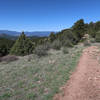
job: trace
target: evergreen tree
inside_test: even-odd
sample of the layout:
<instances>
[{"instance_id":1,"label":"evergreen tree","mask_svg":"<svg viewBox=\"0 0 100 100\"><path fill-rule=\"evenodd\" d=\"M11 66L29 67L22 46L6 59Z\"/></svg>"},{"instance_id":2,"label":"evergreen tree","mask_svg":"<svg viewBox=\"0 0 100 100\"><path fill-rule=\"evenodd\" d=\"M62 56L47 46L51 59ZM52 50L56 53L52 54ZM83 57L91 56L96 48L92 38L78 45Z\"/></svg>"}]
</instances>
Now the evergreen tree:
<instances>
[{"instance_id":1,"label":"evergreen tree","mask_svg":"<svg viewBox=\"0 0 100 100\"><path fill-rule=\"evenodd\" d=\"M17 41L16 39L16 42L12 48L10 53L16 55L22 56L30 54L33 52L34 46L31 40L25 36L24 32L22 32L22 33L18 39Z\"/></svg>"},{"instance_id":2,"label":"evergreen tree","mask_svg":"<svg viewBox=\"0 0 100 100\"><path fill-rule=\"evenodd\" d=\"M77 40L77 38L73 32L69 29L70 30L66 29L68 30L63 31L62 36L62 41L65 40L66 41L70 41L70 43L75 44L76 44Z\"/></svg>"},{"instance_id":3,"label":"evergreen tree","mask_svg":"<svg viewBox=\"0 0 100 100\"><path fill-rule=\"evenodd\" d=\"M53 33L55 32L51 32L50 37L49 35L50 41L51 42L53 42L56 38L55 34Z\"/></svg>"},{"instance_id":4,"label":"evergreen tree","mask_svg":"<svg viewBox=\"0 0 100 100\"><path fill-rule=\"evenodd\" d=\"M10 50L12 47L14 43L14 41L13 40L9 40L5 38L0 38L0 56L4 56L8 54L9 54Z\"/></svg>"},{"instance_id":5,"label":"evergreen tree","mask_svg":"<svg viewBox=\"0 0 100 100\"><path fill-rule=\"evenodd\" d=\"M95 28L96 32L100 30L100 21L97 21L95 24Z\"/></svg>"},{"instance_id":6,"label":"evergreen tree","mask_svg":"<svg viewBox=\"0 0 100 100\"><path fill-rule=\"evenodd\" d=\"M86 27L84 23L84 21L85 20L81 19L80 20L76 22L72 28L73 32L75 33L79 40L82 38L85 33L86 29Z\"/></svg>"},{"instance_id":7,"label":"evergreen tree","mask_svg":"<svg viewBox=\"0 0 100 100\"><path fill-rule=\"evenodd\" d=\"M95 38L96 34L95 25L95 23L91 22L88 24L87 35L88 33L91 37Z\"/></svg>"}]
</instances>

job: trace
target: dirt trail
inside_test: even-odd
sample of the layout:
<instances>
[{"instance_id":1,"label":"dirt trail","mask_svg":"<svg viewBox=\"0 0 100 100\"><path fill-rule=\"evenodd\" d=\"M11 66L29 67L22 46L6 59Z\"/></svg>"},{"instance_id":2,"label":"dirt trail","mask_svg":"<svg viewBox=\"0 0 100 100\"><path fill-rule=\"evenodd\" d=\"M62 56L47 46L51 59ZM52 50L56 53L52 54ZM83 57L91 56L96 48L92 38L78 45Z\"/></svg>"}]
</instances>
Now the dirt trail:
<instances>
[{"instance_id":1,"label":"dirt trail","mask_svg":"<svg viewBox=\"0 0 100 100\"><path fill-rule=\"evenodd\" d=\"M92 47L89 47L84 50L83 49L83 53L81 57L78 65L75 72L71 75L70 79L64 87L61 88L63 88L62 90L62 94L57 94L54 98L54 100L100 100L100 52L98 48L99 47L94 46L90 46Z\"/></svg>"}]
</instances>

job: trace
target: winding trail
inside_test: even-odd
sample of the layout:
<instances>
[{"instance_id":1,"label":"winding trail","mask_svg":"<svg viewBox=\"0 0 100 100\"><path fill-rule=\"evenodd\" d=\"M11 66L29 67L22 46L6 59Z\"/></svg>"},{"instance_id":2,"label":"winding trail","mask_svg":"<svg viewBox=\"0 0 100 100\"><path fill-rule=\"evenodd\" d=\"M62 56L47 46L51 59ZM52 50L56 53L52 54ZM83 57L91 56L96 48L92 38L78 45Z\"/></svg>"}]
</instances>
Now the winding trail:
<instances>
[{"instance_id":1,"label":"winding trail","mask_svg":"<svg viewBox=\"0 0 100 100\"><path fill-rule=\"evenodd\" d=\"M75 72L71 75L70 79L64 87L62 87L62 93L55 95L54 100L100 100L100 52L99 48L95 46L90 46L92 47L89 47L83 50L83 53L81 57L78 65Z\"/></svg>"}]
</instances>

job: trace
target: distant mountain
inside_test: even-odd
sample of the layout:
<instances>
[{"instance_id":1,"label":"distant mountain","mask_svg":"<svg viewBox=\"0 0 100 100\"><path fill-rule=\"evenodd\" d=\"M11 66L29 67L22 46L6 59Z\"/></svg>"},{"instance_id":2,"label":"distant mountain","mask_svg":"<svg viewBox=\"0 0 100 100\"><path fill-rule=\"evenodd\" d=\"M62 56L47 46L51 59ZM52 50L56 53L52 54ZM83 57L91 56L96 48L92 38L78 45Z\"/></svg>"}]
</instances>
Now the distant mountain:
<instances>
[{"instance_id":1,"label":"distant mountain","mask_svg":"<svg viewBox=\"0 0 100 100\"><path fill-rule=\"evenodd\" d=\"M24 33L28 36L39 36L40 37L47 36L52 32L50 31L36 31L34 32L26 32ZM18 36L22 33L20 32L14 31L4 30L0 30L0 34L4 34L2 35L7 34L11 36Z\"/></svg>"},{"instance_id":2,"label":"distant mountain","mask_svg":"<svg viewBox=\"0 0 100 100\"><path fill-rule=\"evenodd\" d=\"M0 33L0 38L6 38L4 39L14 40L18 39L19 36L15 36L7 34L3 34L5 33L1 34ZM38 36L27 36L28 38L33 39L34 38L35 39L40 37Z\"/></svg>"},{"instance_id":3,"label":"distant mountain","mask_svg":"<svg viewBox=\"0 0 100 100\"><path fill-rule=\"evenodd\" d=\"M12 40L15 40L19 37L17 36L10 35L8 34L2 33L1 35L0 33L0 38L4 38Z\"/></svg>"},{"instance_id":4,"label":"distant mountain","mask_svg":"<svg viewBox=\"0 0 100 100\"><path fill-rule=\"evenodd\" d=\"M13 36L17 36L21 33L19 32L6 30L0 30L0 34L5 35L5 34L8 35L6 34Z\"/></svg>"},{"instance_id":5,"label":"distant mountain","mask_svg":"<svg viewBox=\"0 0 100 100\"><path fill-rule=\"evenodd\" d=\"M38 37L50 36L48 35L52 32L50 31L37 31L33 32L26 32L24 33L28 36L40 36Z\"/></svg>"}]
</instances>

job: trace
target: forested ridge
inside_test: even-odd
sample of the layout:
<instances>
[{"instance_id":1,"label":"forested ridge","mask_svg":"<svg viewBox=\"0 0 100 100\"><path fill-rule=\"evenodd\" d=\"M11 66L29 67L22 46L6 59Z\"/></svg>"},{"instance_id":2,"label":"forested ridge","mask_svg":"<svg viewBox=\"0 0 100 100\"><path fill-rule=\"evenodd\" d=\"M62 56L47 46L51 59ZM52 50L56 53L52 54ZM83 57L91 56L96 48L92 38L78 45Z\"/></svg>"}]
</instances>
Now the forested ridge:
<instances>
[{"instance_id":1,"label":"forested ridge","mask_svg":"<svg viewBox=\"0 0 100 100\"><path fill-rule=\"evenodd\" d=\"M93 40L97 42L100 42L100 21L95 22L85 23L83 19L81 19L74 23L74 24L71 28L62 30L62 31L56 33L52 32L51 33L48 37L30 37L30 38L25 35L23 31L17 40L12 40L4 38L0 38L0 55L2 56L10 54L14 55L23 56L28 55L34 53L38 54L40 57L42 54L44 55L46 54L46 51L50 49L51 48L56 49L60 49L62 47L72 47L78 43L84 41L82 40L84 35L87 34L91 37L91 40ZM45 52L44 54L43 52L44 52Z\"/></svg>"}]
</instances>

